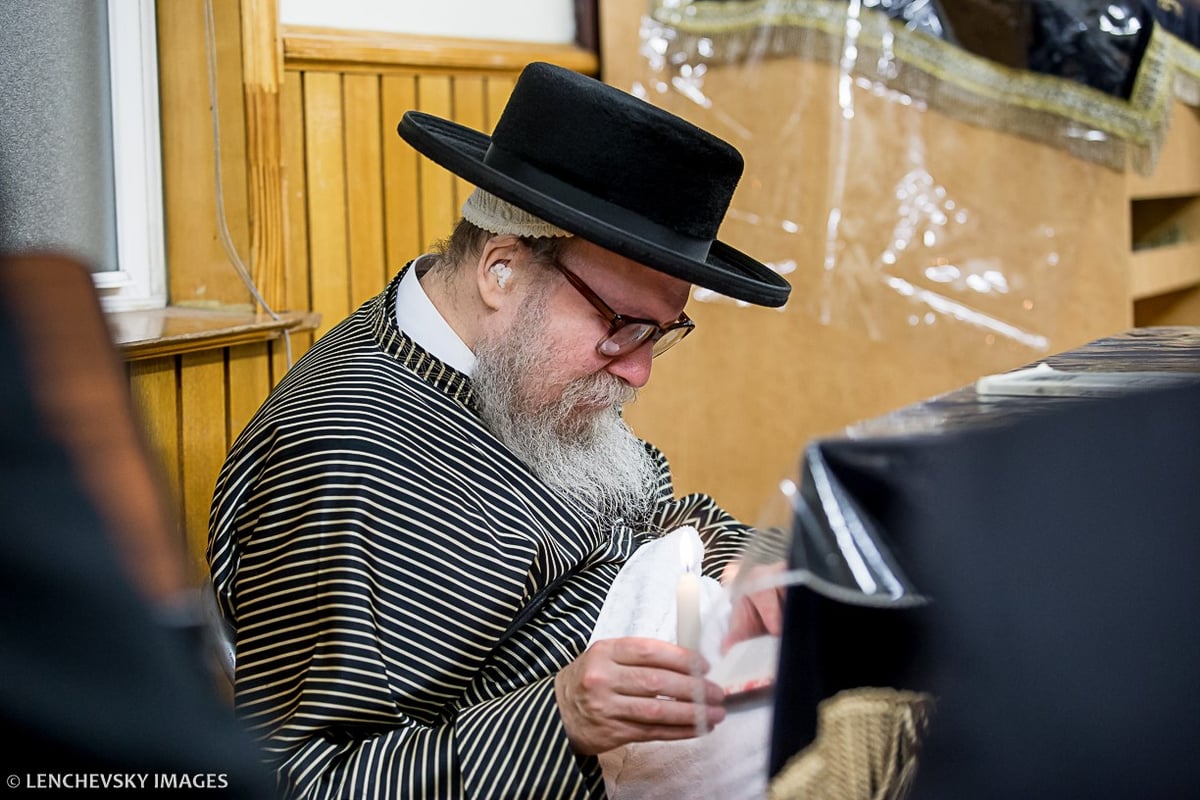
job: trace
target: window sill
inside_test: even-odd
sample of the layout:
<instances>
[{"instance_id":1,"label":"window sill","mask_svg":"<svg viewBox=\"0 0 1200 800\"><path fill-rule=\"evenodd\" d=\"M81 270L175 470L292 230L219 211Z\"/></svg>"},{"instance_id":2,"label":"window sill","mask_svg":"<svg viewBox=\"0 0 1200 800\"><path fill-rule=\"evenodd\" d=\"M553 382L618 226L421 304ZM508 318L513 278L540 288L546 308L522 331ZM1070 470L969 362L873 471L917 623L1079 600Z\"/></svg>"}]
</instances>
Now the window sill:
<instances>
[{"instance_id":1,"label":"window sill","mask_svg":"<svg viewBox=\"0 0 1200 800\"><path fill-rule=\"evenodd\" d=\"M316 330L321 316L314 312L279 312L278 318L251 312L237 312L170 306L162 309L117 312L106 314L116 347L124 360L133 361L275 340L284 334Z\"/></svg>"}]
</instances>

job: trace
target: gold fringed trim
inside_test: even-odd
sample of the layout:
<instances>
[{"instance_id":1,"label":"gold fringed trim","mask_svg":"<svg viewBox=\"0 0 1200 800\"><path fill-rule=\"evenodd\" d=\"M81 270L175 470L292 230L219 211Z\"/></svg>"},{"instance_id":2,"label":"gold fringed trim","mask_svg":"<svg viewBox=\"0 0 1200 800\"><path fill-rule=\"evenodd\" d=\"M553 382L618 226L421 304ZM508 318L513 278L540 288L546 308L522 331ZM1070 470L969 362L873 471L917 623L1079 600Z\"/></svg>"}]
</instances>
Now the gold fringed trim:
<instances>
[{"instance_id":1,"label":"gold fringed trim","mask_svg":"<svg viewBox=\"0 0 1200 800\"><path fill-rule=\"evenodd\" d=\"M926 737L936 702L930 694L879 687L864 687L841 692L819 703L816 738L809 746L791 758L768 785L768 800L900 800L908 796L916 775L921 747Z\"/></svg>"},{"instance_id":2,"label":"gold fringed trim","mask_svg":"<svg viewBox=\"0 0 1200 800\"><path fill-rule=\"evenodd\" d=\"M1010 68L923 33L911 30L877 10L830 0L758 0L734 3L662 1L653 6L651 21L670 30L670 35L657 34L677 53L702 62L727 63L753 58L790 56L831 60L844 68L903 91L965 121L1009 131L1066 149L1074 154L1118 169L1126 167L1126 145L1134 145L1138 170L1149 172L1165 137L1173 97L1200 104L1200 53L1155 24L1128 101L1071 80ZM680 59L667 57L663 63L676 64Z\"/></svg>"}]
</instances>

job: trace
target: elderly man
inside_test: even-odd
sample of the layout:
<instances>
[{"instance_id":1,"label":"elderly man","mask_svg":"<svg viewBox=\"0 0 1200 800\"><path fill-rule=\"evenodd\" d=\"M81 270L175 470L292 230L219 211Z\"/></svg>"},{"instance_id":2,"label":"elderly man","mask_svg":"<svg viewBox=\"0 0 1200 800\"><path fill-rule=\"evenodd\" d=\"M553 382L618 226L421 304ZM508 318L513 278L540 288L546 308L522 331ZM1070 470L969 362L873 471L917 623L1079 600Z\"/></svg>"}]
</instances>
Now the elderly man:
<instances>
[{"instance_id":1,"label":"elderly man","mask_svg":"<svg viewBox=\"0 0 1200 800\"><path fill-rule=\"evenodd\" d=\"M610 584L639 543L686 524L697 528L705 545L704 574L728 578L749 532L702 494L675 498L664 456L629 432L619 411L649 379L653 359L695 327L683 311L693 283L754 303L781 306L790 287L769 268L714 239L743 166L735 149L687 122L597 81L544 63L524 69L492 137L428 115L406 113L398 132L415 148L477 186L448 242L405 266L386 289L322 338L288 374L236 442L218 482L211 517L209 561L222 612L236 628L238 711L264 741L284 791L292 796L595 797L605 794L598 754L631 743L695 737L697 714L714 726L725 716L720 688L695 676L699 655L667 641L626 636L587 644ZM778 606L759 596L736 616L746 635L778 626Z\"/></svg>"}]
</instances>

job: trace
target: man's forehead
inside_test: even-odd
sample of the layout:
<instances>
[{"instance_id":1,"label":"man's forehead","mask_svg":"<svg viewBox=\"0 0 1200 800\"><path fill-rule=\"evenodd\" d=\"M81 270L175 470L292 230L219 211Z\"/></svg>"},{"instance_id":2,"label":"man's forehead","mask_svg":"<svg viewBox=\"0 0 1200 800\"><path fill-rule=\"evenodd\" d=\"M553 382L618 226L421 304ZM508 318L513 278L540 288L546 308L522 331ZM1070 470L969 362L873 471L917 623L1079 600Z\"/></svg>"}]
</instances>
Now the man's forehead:
<instances>
[{"instance_id":1,"label":"man's forehead","mask_svg":"<svg viewBox=\"0 0 1200 800\"><path fill-rule=\"evenodd\" d=\"M690 286L688 282L674 277L580 237L574 236L564 243L560 258L568 268L578 268L577 274L583 273L602 279L648 287L658 286L667 292L687 291Z\"/></svg>"},{"instance_id":2,"label":"man's forehead","mask_svg":"<svg viewBox=\"0 0 1200 800\"><path fill-rule=\"evenodd\" d=\"M689 296L691 284L580 238L574 236L560 254L559 260L617 313L665 322L674 319L683 311Z\"/></svg>"}]
</instances>

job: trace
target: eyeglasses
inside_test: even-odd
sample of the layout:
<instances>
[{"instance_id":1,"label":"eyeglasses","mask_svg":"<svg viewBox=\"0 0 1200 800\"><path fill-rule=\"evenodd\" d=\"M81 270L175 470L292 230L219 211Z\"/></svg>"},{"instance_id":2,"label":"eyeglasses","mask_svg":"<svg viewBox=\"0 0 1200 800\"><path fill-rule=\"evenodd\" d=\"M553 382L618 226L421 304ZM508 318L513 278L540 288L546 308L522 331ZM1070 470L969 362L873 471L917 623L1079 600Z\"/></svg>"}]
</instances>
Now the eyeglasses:
<instances>
[{"instance_id":1,"label":"eyeglasses","mask_svg":"<svg viewBox=\"0 0 1200 800\"><path fill-rule=\"evenodd\" d=\"M629 317L616 312L577 276L556 260L552 263L576 290L604 317L610 326L608 333L597 342L596 349L604 356L615 357L635 350L648 341L653 343L653 356L657 357L687 336L695 327L695 323L683 313L675 320L664 325L647 319Z\"/></svg>"}]
</instances>

